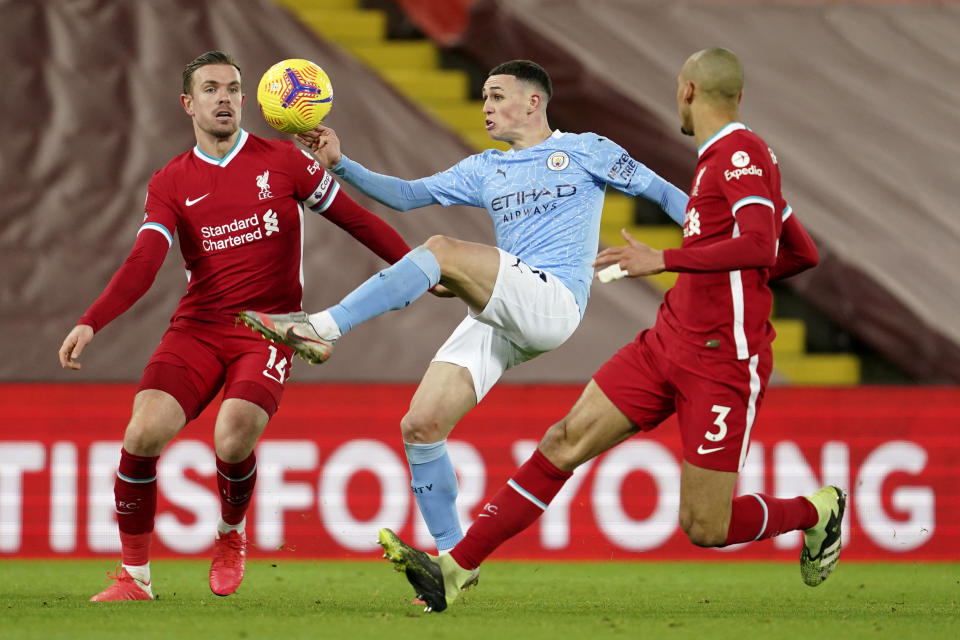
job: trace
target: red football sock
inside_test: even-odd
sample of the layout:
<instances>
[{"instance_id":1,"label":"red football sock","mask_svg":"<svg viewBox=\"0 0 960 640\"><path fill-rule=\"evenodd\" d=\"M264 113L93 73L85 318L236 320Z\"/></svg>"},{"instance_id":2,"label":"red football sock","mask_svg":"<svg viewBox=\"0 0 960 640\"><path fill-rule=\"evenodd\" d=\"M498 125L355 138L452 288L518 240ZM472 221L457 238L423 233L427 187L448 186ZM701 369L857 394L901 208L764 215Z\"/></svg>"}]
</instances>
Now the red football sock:
<instances>
[{"instance_id":1,"label":"red football sock","mask_svg":"<svg viewBox=\"0 0 960 640\"><path fill-rule=\"evenodd\" d=\"M562 471L553 464L538 449L518 470L510 481L505 485L487 502L464 538L449 553L461 567L472 569L476 567L502 543L528 527L539 517L572 474Z\"/></svg>"},{"instance_id":2,"label":"red football sock","mask_svg":"<svg viewBox=\"0 0 960 640\"><path fill-rule=\"evenodd\" d=\"M155 519L157 496L156 469L158 457L135 456L123 449L114 488L115 498L115 506L120 533L122 552L122 563L128 565L143 565L149 563L149 550Z\"/></svg>"},{"instance_id":3,"label":"red football sock","mask_svg":"<svg viewBox=\"0 0 960 640\"><path fill-rule=\"evenodd\" d=\"M256 454L252 452L247 458L237 463L227 463L217 457L216 463L218 471L217 481L221 503L221 510L223 521L234 526L242 521L251 500L256 481Z\"/></svg>"},{"instance_id":4,"label":"red football sock","mask_svg":"<svg viewBox=\"0 0 960 640\"><path fill-rule=\"evenodd\" d=\"M789 531L807 529L814 526L818 520L817 510L810 501L803 497L780 499L763 494L748 494L733 499L730 523L725 546L728 545L773 537Z\"/></svg>"}]
</instances>

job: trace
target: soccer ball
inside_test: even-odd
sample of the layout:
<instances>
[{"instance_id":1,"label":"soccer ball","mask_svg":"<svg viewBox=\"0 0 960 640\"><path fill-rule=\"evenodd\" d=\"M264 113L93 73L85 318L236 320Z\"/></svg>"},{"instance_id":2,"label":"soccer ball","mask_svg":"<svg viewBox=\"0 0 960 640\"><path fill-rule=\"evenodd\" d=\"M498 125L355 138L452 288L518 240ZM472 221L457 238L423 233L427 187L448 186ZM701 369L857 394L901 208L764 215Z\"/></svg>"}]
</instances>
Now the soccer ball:
<instances>
[{"instance_id":1,"label":"soccer ball","mask_svg":"<svg viewBox=\"0 0 960 640\"><path fill-rule=\"evenodd\" d=\"M270 126L280 131L288 133L301 133L315 128L331 109L333 96L332 86L329 78L322 68L314 63L304 59L287 59L274 64L263 75L258 85L257 98L261 114Z\"/></svg>"}]
</instances>

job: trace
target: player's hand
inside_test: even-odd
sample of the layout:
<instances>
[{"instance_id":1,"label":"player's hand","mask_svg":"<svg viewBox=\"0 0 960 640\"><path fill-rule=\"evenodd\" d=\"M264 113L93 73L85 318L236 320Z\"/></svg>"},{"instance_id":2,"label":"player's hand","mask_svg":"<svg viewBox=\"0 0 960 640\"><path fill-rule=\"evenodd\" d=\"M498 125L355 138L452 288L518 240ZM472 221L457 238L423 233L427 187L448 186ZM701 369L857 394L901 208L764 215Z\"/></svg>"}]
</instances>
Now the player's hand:
<instances>
[{"instance_id":1,"label":"player's hand","mask_svg":"<svg viewBox=\"0 0 960 640\"><path fill-rule=\"evenodd\" d=\"M72 329L65 339L59 351L59 359L62 367L77 370L83 366L79 363L79 357L86 346L92 341L94 334L92 327L84 324L79 324Z\"/></svg>"},{"instance_id":2,"label":"player's hand","mask_svg":"<svg viewBox=\"0 0 960 640\"><path fill-rule=\"evenodd\" d=\"M296 139L310 151L320 164L327 169L331 169L339 163L342 157L341 153L340 142L336 133L332 128L319 125L312 130L296 135Z\"/></svg>"},{"instance_id":3,"label":"player's hand","mask_svg":"<svg viewBox=\"0 0 960 640\"><path fill-rule=\"evenodd\" d=\"M613 247L608 247L599 252L593 264L594 268L601 268L613 264L619 264L620 268L627 272L627 277L635 277L655 274L663 272L665 268L662 251L654 249L635 239L625 229L621 229L621 233L627 242L627 246Z\"/></svg>"},{"instance_id":4,"label":"player's hand","mask_svg":"<svg viewBox=\"0 0 960 640\"><path fill-rule=\"evenodd\" d=\"M443 298L447 298L456 297L456 294L449 289L443 285L439 283L427 291L437 297Z\"/></svg>"}]
</instances>

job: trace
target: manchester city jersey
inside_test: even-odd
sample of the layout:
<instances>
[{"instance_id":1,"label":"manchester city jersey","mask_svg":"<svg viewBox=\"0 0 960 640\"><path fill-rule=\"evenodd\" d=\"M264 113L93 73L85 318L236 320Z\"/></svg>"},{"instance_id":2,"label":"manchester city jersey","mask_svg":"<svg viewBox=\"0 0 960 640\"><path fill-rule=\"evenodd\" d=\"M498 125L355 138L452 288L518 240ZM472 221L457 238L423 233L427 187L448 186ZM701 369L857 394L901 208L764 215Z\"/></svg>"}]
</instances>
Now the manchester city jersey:
<instances>
[{"instance_id":1,"label":"manchester city jersey","mask_svg":"<svg viewBox=\"0 0 960 640\"><path fill-rule=\"evenodd\" d=\"M590 133L577 134L555 131L548 139L537 145L517 151L488 150L464 159L452 167L422 180L433 197L444 206L459 204L485 208L492 217L498 247L520 258L529 265L545 270L561 280L574 294L582 315L585 310L593 273L592 264L599 246L599 230L605 187L610 185L632 196L640 195L655 177L654 173L627 153L624 148L606 138Z\"/></svg>"}]
</instances>

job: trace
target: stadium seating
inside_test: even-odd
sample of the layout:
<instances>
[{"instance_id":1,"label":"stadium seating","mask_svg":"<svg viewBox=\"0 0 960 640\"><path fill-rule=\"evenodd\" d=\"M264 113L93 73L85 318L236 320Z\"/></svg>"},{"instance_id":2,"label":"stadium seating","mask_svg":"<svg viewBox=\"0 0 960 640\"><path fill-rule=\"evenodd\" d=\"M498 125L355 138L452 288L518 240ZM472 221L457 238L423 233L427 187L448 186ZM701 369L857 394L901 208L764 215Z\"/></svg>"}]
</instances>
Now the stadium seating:
<instances>
[{"instance_id":1,"label":"stadium seating","mask_svg":"<svg viewBox=\"0 0 960 640\"><path fill-rule=\"evenodd\" d=\"M478 125L481 121L482 103L470 99L469 77L465 72L439 68L440 55L438 47L429 40L392 41L387 39L387 15L383 11L359 8L357 0L336 0L332 3L325 0L279 0L306 24L315 29L320 35L342 47L365 63L399 91L455 132L476 149L494 148L506 149L507 145L490 139Z\"/></svg>"}]
</instances>

